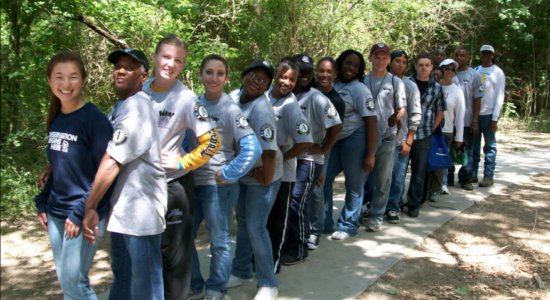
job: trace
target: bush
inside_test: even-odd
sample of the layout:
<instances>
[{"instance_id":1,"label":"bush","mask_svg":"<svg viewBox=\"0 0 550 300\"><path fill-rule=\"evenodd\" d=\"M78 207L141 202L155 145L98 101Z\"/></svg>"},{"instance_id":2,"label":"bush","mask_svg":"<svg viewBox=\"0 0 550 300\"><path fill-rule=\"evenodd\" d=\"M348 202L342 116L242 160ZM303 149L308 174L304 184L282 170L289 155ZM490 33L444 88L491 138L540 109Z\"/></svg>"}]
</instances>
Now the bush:
<instances>
[{"instance_id":1,"label":"bush","mask_svg":"<svg viewBox=\"0 0 550 300\"><path fill-rule=\"evenodd\" d=\"M45 144L43 129L25 129L13 135L7 137L1 146L0 162L2 167L0 172L1 184L0 192L2 196L1 207L1 218L3 221L16 219L22 215L34 211L34 197L39 191L36 186L36 181L38 173L43 169L47 162L45 155Z\"/></svg>"}]
</instances>

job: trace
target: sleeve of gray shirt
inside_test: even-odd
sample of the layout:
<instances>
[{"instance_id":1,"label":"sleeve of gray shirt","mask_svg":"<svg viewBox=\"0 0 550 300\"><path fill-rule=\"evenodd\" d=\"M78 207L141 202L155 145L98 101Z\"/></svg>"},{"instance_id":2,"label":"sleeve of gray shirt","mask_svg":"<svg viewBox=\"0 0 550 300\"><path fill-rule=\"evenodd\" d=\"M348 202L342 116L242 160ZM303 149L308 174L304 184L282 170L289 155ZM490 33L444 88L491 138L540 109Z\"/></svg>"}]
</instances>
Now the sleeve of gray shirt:
<instances>
[{"instance_id":1,"label":"sleeve of gray shirt","mask_svg":"<svg viewBox=\"0 0 550 300\"><path fill-rule=\"evenodd\" d=\"M408 121L408 129L416 131L417 127L420 123L422 115L422 111L420 101L420 93L418 89L417 85L408 78L406 78L404 82L405 83L407 103L408 103L407 107Z\"/></svg>"}]
</instances>

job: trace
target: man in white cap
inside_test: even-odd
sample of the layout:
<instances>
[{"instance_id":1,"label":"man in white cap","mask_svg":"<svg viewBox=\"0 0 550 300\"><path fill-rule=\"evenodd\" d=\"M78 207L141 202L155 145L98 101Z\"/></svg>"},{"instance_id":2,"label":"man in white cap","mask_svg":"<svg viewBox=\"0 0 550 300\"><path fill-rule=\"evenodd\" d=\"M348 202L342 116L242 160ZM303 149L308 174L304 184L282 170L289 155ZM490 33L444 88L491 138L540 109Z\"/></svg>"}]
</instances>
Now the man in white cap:
<instances>
[{"instance_id":1,"label":"man in white cap","mask_svg":"<svg viewBox=\"0 0 550 300\"><path fill-rule=\"evenodd\" d=\"M494 172L496 164L496 155L497 151L496 136L497 125L500 115L500 111L504 101L505 93L505 76L503 71L497 66L493 64L493 60L495 51L493 46L489 45L484 45L480 48L482 65L477 67L476 71L480 73L484 89L484 94L481 100L479 123L479 129L480 133L474 141L473 164L474 177L477 178L477 174L479 166L480 157L481 135L483 135L484 141L483 151L485 155L484 164L484 174L483 178L479 183L479 187L487 187L493 185Z\"/></svg>"}]
</instances>

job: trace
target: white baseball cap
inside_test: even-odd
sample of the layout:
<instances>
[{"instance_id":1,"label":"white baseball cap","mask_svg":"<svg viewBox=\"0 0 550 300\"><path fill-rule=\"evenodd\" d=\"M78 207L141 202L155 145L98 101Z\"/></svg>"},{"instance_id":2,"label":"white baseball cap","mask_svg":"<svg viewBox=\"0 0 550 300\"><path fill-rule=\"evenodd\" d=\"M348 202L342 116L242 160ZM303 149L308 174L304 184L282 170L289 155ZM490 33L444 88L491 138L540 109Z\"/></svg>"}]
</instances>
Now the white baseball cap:
<instances>
[{"instance_id":1,"label":"white baseball cap","mask_svg":"<svg viewBox=\"0 0 550 300\"><path fill-rule=\"evenodd\" d=\"M454 64L455 68L458 68L459 66L459 65L455 60L448 58L444 60L439 64L440 69L441 68L448 65Z\"/></svg>"},{"instance_id":2,"label":"white baseball cap","mask_svg":"<svg viewBox=\"0 0 550 300\"><path fill-rule=\"evenodd\" d=\"M480 49L480 52L487 51L494 53L495 51L493 47L493 46L486 44L487 45L482 45Z\"/></svg>"}]
</instances>

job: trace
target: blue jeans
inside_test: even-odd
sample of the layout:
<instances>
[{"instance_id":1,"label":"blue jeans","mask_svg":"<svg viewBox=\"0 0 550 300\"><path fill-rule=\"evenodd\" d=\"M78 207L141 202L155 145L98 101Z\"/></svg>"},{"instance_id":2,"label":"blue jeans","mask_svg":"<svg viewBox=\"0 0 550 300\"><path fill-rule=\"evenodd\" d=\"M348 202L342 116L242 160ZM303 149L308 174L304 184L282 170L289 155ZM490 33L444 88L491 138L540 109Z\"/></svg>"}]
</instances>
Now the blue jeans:
<instances>
[{"instance_id":1,"label":"blue jeans","mask_svg":"<svg viewBox=\"0 0 550 300\"><path fill-rule=\"evenodd\" d=\"M319 236L325 231L324 223L325 215L324 187L324 185L319 185L316 181L314 184L312 198L310 204L310 233ZM325 163L322 167L322 170L320 176L326 177L329 156L330 152L325 157ZM333 207L330 207L331 212Z\"/></svg>"},{"instance_id":2,"label":"blue jeans","mask_svg":"<svg viewBox=\"0 0 550 300\"><path fill-rule=\"evenodd\" d=\"M459 170L458 175L458 179L460 183L466 182L470 182L474 178L473 169L474 162L473 161L474 142L477 136L470 133L471 127L464 127L464 134L463 138L464 144L464 149L468 157L468 161L466 166L462 166Z\"/></svg>"},{"instance_id":3,"label":"blue jeans","mask_svg":"<svg viewBox=\"0 0 550 300\"><path fill-rule=\"evenodd\" d=\"M211 262L210 263L210 275L206 283L203 278L200 270L200 265L197 252L193 243L191 286L191 291L201 291L206 287L206 294L221 297L227 293L227 282L229 278L231 266L231 230L232 213L238 198L239 190L239 185L235 182L234 184L211 186L195 186L195 194L194 213L193 238L196 238L197 232L202 221L205 220L207 230L210 243Z\"/></svg>"},{"instance_id":4,"label":"blue jeans","mask_svg":"<svg viewBox=\"0 0 550 300\"><path fill-rule=\"evenodd\" d=\"M255 269L258 279L258 287L276 287L278 283L275 273L271 241L266 227L268 218L280 185L280 179L267 186L239 184L240 188L236 209L237 221L237 240L235 254L232 267L232 274L240 278L252 278L252 257L254 257Z\"/></svg>"},{"instance_id":5,"label":"blue jeans","mask_svg":"<svg viewBox=\"0 0 550 300\"><path fill-rule=\"evenodd\" d=\"M410 154L411 166L411 177L407 197L409 209L416 209L420 208L424 194L425 184L427 173L426 174L427 166L427 162L430 146L431 148L432 136L430 136L414 141Z\"/></svg>"},{"instance_id":6,"label":"blue jeans","mask_svg":"<svg viewBox=\"0 0 550 300\"><path fill-rule=\"evenodd\" d=\"M366 174L363 168L364 159L366 151L366 130L364 125L355 131L349 136L336 142L331 151L330 158L328 162L327 173L324 189L325 205L325 231L333 231L334 225L332 217L333 197L333 183L336 177L340 172L344 171L346 193L345 198L345 203L338 221L338 230L346 232L351 235L356 235L359 225L359 219L364 195L364 186L366 179Z\"/></svg>"},{"instance_id":7,"label":"blue jeans","mask_svg":"<svg viewBox=\"0 0 550 300\"><path fill-rule=\"evenodd\" d=\"M367 202L370 203L369 218L375 219L381 223L382 223L384 215L388 201L390 189L392 173L394 162L395 140L395 135L391 135L380 141L377 147L374 168L370 173L367 181L365 185L366 189Z\"/></svg>"},{"instance_id":8,"label":"blue jeans","mask_svg":"<svg viewBox=\"0 0 550 300\"><path fill-rule=\"evenodd\" d=\"M493 179L496 163L497 148L496 139L496 132L490 131L490 126L492 122L492 115L480 115L479 118L479 134L474 138L473 161L473 177L477 179L480 159L481 139L482 134L484 139L484 144L483 151L485 155L484 160L484 178Z\"/></svg>"},{"instance_id":9,"label":"blue jeans","mask_svg":"<svg viewBox=\"0 0 550 300\"><path fill-rule=\"evenodd\" d=\"M146 236L135 236L111 232L111 266L114 276L114 278L109 297L110 300L128 299L137 300L141 299L164 300L164 293L162 268L163 264L161 250L161 234Z\"/></svg>"},{"instance_id":10,"label":"blue jeans","mask_svg":"<svg viewBox=\"0 0 550 300\"><path fill-rule=\"evenodd\" d=\"M101 220L99 224L99 239L92 245L83 239L82 228L76 237L68 239L64 229L65 220L60 219L48 214L48 233L56 267L56 273L64 295L64 299L97 299L96 295L93 289L90 285L88 275L93 259L102 237L105 229L105 219Z\"/></svg>"},{"instance_id":11,"label":"blue jeans","mask_svg":"<svg viewBox=\"0 0 550 300\"><path fill-rule=\"evenodd\" d=\"M388 202L386 207L386 211L390 211L401 212L400 204L403 193L405 187L405 183L406 173L408 165L409 159L409 153L403 156L399 155L402 150L402 146L396 146L394 153L394 162L389 195Z\"/></svg>"}]
</instances>

